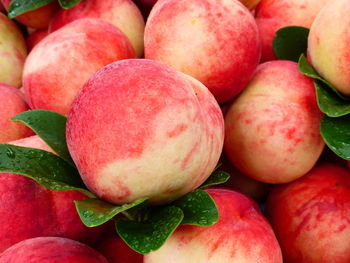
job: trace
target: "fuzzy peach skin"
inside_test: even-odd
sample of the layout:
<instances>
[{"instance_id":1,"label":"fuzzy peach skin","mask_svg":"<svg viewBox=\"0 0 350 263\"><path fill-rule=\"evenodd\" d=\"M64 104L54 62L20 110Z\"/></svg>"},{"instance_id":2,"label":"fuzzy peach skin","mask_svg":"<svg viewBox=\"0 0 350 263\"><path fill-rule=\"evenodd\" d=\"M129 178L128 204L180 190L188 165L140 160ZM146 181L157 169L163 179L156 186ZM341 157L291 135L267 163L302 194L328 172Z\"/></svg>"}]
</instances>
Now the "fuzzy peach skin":
<instances>
[{"instance_id":1,"label":"fuzzy peach skin","mask_svg":"<svg viewBox=\"0 0 350 263\"><path fill-rule=\"evenodd\" d=\"M26 99L32 109L43 109L55 111L62 114L67 114L74 98L87 79L100 68L114 61L129 58L133 58L135 54L130 42L124 34L113 25L100 19L85 18L77 20L54 32L38 43L30 53L25 64L23 76L23 84Z\"/></svg>"},{"instance_id":2,"label":"fuzzy peach skin","mask_svg":"<svg viewBox=\"0 0 350 263\"><path fill-rule=\"evenodd\" d=\"M4 143L33 135L32 131L21 123L13 122L9 120L16 115L25 111L29 110L28 105L24 102L23 94L17 89L11 86L4 84L0 83L0 143Z\"/></svg>"},{"instance_id":3,"label":"fuzzy peach skin","mask_svg":"<svg viewBox=\"0 0 350 263\"><path fill-rule=\"evenodd\" d=\"M261 37L262 53L261 62L263 62L277 59L274 53L272 44L274 36L279 29L288 26L300 26L310 28L316 16L321 9L328 1L332 3L334 1L324 0L262 0L255 11L256 18L256 22L258 26Z\"/></svg>"},{"instance_id":4,"label":"fuzzy peach skin","mask_svg":"<svg viewBox=\"0 0 350 263\"><path fill-rule=\"evenodd\" d=\"M330 1L321 11L316 18L310 30L308 42L308 56L312 64L318 73L327 80L338 90L346 95L350 96L350 52L349 48L350 38L350 16L348 15L350 12L350 2L346 0L336 0L334 1Z\"/></svg>"},{"instance_id":5,"label":"fuzzy peach skin","mask_svg":"<svg viewBox=\"0 0 350 263\"><path fill-rule=\"evenodd\" d=\"M29 53L34 47L37 43L38 43L49 34L47 29L42 29L44 30L39 30L32 33L27 37L26 42L28 50Z\"/></svg>"},{"instance_id":6,"label":"fuzzy peach skin","mask_svg":"<svg viewBox=\"0 0 350 263\"><path fill-rule=\"evenodd\" d=\"M149 197L152 204L163 204L176 199L199 186L212 172L220 156L223 142L223 116L217 103L206 87L196 80L155 61L135 59L113 63L101 69L88 80L75 99L68 116L66 133L68 148L87 187L102 199L117 204L127 203L143 197Z\"/></svg>"},{"instance_id":7,"label":"fuzzy peach skin","mask_svg":"<svg viewBox=\"0 0 350 263\"><path fill-rule=\"evenodd\" d=\"M245 263L261 262L266 263L282 263L282 259L281 250L271 227L260 211L260 209L254 201L242 194L234 191L223 189L208 189L207 191L214 200L218 208L219 214L219 221L211 227L187 226L180 226L159 250L150 253L144 256L144 263L196 263L200 262L211 263L230 263L234 262Z\"/></svg>"},{"instance_id":8,"label":"fuzzy peach skin","mask_svg":"<svg viewBox=\"0 0 350 263\"><path fill-rule=\"evenodd\" d=\"M145 57L162 62L201 81L213 94L219 103L226 102L234 97L245 88L258 64L260 57L260 41L257 26L251 13L239 1L233 0L160 0L154 6L147 21L145 31Z\"/></svg>"},{"instance_id":9,"label":"fuzzy peach skin","mask_svg":"<svg viewBox=\"0 0 350 263\"><path fill-rule=\"evenodd\" d=\"M105 231L105 227L93 228L87 228L81 221L75 209L74 200L79 200L86 199L86 196L76 191L55 191L49 190L39 185L35 181L20 175L0 173L0 253L9 247L25 239L42 236L57 236L71 238L89 244L93 245L96 241ZM34 136L11 142L9 143L14 145L39 149L52 152L52 150L37 136Z\"/></svg>"},{"instance_id":10,"label":"fuzzy peach skin","mask_svg":"<svg viewBox=\"0 0 350 263\"><path fill-rule=\"evenodd\" d=\"M277 186L273 189L268 199L267 206L267 213L282 248L285 263L346 263L350 262L350 245L348 241L350 237L350 176L349 171L340 166L332 164L321 164L312 169L308 174L297 180L289 184Z\"/></svg>"},{"instance_id":11,"label":"fuzzy peach skin","mask_svg":"<svg viewBox=\"0 0 350 263\"><path fill-rule=\"evenodd\" d=\"M28 12L18 16L14 19L24 25L32 28L43 29L47 28L52 17L58 8L58 5L56 1L54 1L44 6L34 10ZM6 9L7 11L9 8L10 4L12 0L1 0L2 3Z\"/></svg>"},{"instance_id":12,"label":"fuzzy peach skin","mask_svg":"<svg viewBox=\"0 0 350 263\"><path fill-rule=\"evenodd\" d=\"M28 239L18 243L5 251L0 256L0 263L71 263L109 263L103 256L93 249L81 243L66 238L52 237L37 237L39 238Z\"/></svg>"},{"instance_id":13,"label":"fuzzy peach skin","mask_svg":"<svg viewBox=\"0 0 350 263\"><path fill-rule=\"evenodd\" d=\"M145 22L140 11L134 3L130 0L83 0L74 7L70 9L61 9L53 18L50 25L50 33L60 28L66 24L78 19L89 17L94 18L99 18L108 21L120 29L128 37L132 44L138 57L142 57L144 44L143 43Z\"/></svg>"},{"instance_id":14,"label":"fuzzy peach skin","mask_svg":"<svg viewBox=\"0 0 350 263\"><path fill-rule=\"evenodd\" d=\"M24 62L26 58L27 54L25 40L20 30L15 23L10 20L4 13L0 13L0 82L19 88L22 82L22 74Z\"/></svg>"},{"instance_id":15,"label":"fuzzy peach skin","mask_svg":"<svg viewBox=\"0 0 350 263\"><path fill-rule=\"evenodd\" d=\"M245 174L257 180L268 183L285 183L297 179L306 173L314 166L324 147L324 143L319 132L319 125L322 115L317 106L313 81L301 74L296 62L279 60L267 62L259 66L252 80L244 92L232 103L225 117L225 152L234 165Z\"/></svg>"},{"instance_id":16,"label":"fuzzy peach skin","mask_svg":"<svg viewBox=\"0 0 350 263\"><path fill-rule=\"evenodd\" d=\"M97 249L97 251L101 253L108 261L110 263L143 263L143 255L138 253L133 250L120 238L116 235L109 237L101 241Z\"/></svg>"}]
</instances>

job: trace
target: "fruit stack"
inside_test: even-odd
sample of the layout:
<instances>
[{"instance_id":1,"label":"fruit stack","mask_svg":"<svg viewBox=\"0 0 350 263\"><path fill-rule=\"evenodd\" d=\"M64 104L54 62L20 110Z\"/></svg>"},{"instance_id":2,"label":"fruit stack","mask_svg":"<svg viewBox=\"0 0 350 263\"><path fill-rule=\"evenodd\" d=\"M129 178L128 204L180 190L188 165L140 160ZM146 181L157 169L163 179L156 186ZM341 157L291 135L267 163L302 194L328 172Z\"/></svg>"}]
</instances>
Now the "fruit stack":
<instances>
[{"instance_id":1,"label":"fruit stack","mask_svg":"<svg viewBox=\"0 0 350 263\"><path fill-rule=\"evenodd\" d=\"M0 263L221 263L350 263L350 174L347 161L350 157L350 0L166 0L0 0Z\"/></svg>"}]
</instances>

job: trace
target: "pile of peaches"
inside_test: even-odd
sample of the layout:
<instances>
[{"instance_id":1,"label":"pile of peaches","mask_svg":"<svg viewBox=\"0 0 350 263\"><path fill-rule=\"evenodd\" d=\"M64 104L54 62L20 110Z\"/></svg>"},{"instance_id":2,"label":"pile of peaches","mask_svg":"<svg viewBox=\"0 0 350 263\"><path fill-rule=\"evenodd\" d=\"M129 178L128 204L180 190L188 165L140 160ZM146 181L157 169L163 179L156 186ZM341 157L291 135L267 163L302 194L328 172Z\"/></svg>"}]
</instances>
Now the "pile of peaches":
<instances>
[{"instance_id":1,"label":"pile of peaches","mask_svg":"<svg viewBox=\"0 0 350 263\"><path fill-rule=\"evenodd\" d=\"M249 263L350 263L350 173L347 162L350 154L350 0L166 0L0 0L0 263ZM228 181L216 178L218 169L230 174Z\"/></svg>"}]
</instances>

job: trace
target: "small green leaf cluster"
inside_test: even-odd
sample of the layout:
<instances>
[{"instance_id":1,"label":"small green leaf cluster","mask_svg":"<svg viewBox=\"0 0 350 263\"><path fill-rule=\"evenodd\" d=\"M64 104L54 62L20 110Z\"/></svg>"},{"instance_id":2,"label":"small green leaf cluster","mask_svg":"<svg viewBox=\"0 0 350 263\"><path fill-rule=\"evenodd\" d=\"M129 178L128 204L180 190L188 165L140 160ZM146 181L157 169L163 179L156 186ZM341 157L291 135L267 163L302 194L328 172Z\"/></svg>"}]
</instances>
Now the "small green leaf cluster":
<instances>
[{"instance_id":1,"label":"small green leaf cluster","mask_svg":"<svg viewBox=\"0 0 350 263\"><path fill-rule=\"evenodd\" d=\"M33 10L37 9L46 5L56 0L12 0L9 7L8 14L9 18L14 18L20 15ZM58 0L59 5L64 9L68 9L73 7L82 0Z\"/></svg>"},{"instance_id":2,"label":"small green leaf cluster","mask_svg":"<svg viewBox=\"0 0 350 263\"><path fill-rule=\"evenodd\" d=\"M273 42L274 52L279 59L285 59L298 62L299 69L301 73L313 79L316 92L317 101L319 108L325 115L322 120L320 126L321 135L329 148L335 153L343 159L350 160L350 99L341 93L327 81L319 75L308 61L305 56L307 49L307 44L309 31L307 28L292 26L280 29L276 34Z\"/></svg>"},{"instance_id":3,"label":"small green leaf cluster","mask_svg":"<svg viewBox=\"0 0 350 263\"><path fill-rule=\"evenodd\" d=\"M74 201L79 215L83 223L89 227L95 227L103 224L110 220L114 220L117 232L120 236L131 248L140 253L145 254L160 248L180 224L204 226L210 226L218 221L218 211L215 203L208 193L201 189L226 182L229 178L229 174L218 170L218 165L209 179L198 189L191 192L170 204L161 206L147 206L148 198L139 199L131 203L118 206L99 199L86 188L76 168L68 150L65 137L66 125L66 117L55 112L43 110L31 110L20 114L12 118L13 121L20 122L30 128L49 145L56 154L37 149L21 147L7 144L0 144L0 173L13 173L25 176L52 190L77 190L89 197L85 200Z\"/></svg>"}]
</instances>

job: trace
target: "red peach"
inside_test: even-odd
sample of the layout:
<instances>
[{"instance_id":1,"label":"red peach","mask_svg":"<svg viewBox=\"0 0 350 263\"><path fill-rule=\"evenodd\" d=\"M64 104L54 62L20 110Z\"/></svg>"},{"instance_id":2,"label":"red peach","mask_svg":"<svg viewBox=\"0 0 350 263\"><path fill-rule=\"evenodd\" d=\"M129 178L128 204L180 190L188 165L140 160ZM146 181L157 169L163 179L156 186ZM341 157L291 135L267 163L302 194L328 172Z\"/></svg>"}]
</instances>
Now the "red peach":
<instances>
[{"instance_id":1,"label":"red peach","mask_svg":"<svg viewBox=\"0 0 350 263\"><path fill-rule=\"evenodd\" d=\"M336 0L334 1L329 1L317 16L310 30L308 42L308 54L311 62L317 72L334 86L338 90L346 95L350 96L350 53L349 49L350 35L349 26L350 28L350 2L347 0Z\"/></svg>"},{"instance_id":2,"label":"red peach","mask_svg":"<svg viewBox=\"0 0 350 263\"><path fill-rule=\"evenodd\" d=\"M0 76L0 82L19 88L21 86L22 78L22 74L24 62L27 55L26 47L24 38L20 30L15 23L14 23L8 18L4 14L0 13L0 69L1 67Z\"/></svg>"},{"instance_id":3,"label":"red peach","mask_svg":"<svg viewBox=\"0 0 350 263\"><path fill-rule=\"evenodd\" d=\"M145 31L145 57L162 62L201 81L213 94L219 103L229 101L245 88L258 64L260 57L260 41L257 26L251 13L237 0L160 0L155 4L147 20Z\"/></svg>"},{"instance_id":4,"label":"red peach","mask_svg":"<svg viewBox=\"0 0 350 263\"><path fill-rule=\"evenodd\" d=\"M68 116L66 133L69 150L86 185L102 199L117 204L127 203L143 197L149 197L151 203L156 204L170 202L196 188L206 180L216 165L222 149L223 139L223 118L219 106L206 87L196 80L155 61L136 59L113 63L101 69L88 80L75 99Z\"/></svg>"},{"instance_id":5,"label":"red peach","mask_svg":"<svg viewBox=\"0 0 350 263\"><path fill-rule=\"evenodd\" d=\"M234 262L245 263L259 262L270 263L282 263L282 257L280 248L272 229L270 225L261 213L259 208L255 202L244 195L237 192L223 189L208 189L207 191L214 200L217 205L219 213L219 221L212 226L208 227L191 226L189 225L179 227L159 250L150 253L144 256L144 263L157 263L161 262L174 263L196 263L200 262L213 263L230 263Z\"/></svg>"},{"instance_id":6,"label":"red peach","mask_svg":"<svg viewBox=\"0 0 350 263\"><path fill-rule=\"evenodd\" d=\"M28 239L16 244L5 251L0 256L0 263L71 263L109 263L103 256L93 249L81 243L66 238L52 237L36 237L38 238Z\"/></svg>"},{"instance_id":7,"label":"red peach","mask_svg":"<svg viewBox=\"0 0 350 263\"><path fill-rule=\"evenodd\" d=\"M313 169L306 175L299 179L289 184L277 186L271 191L267 204L267 213L281 246L285 263L346 263L350 262L350 226L350 175L348 171L340 166L332 164L321 164Z\"/></svg>"},{"instance_id":8,"label":"red peach","mask_svg":"<svg viewBox=\"0 0 350 263\"><path fill-rule=\"evenodd\" d=\"M111 23L120 29L129 39L135 50L136 55L139 57L143 55L143 39L145 23L143 18L137 6L130 0L83 0L74 7L70 9L61 9L52 20L50 26L50 33L77 19L85 18L89 17L94 18L99 18Z\"/></svg>"},{"instance_id":9,"label":"red peach","mask_svg":"<svg viewBox=\"0 0 350 263\"><path fill-rule=\"evenodd\" d=\"M15 20L26 26L33 28L42 29L47 28L52 17L58 8L57 2L55 1L54 1L44 6L34 10L25 13L16 17ZM2 3L7 10L9 9L10 4L12 0L1 0Z\"/></svg>"},{"instance_id":10,"label":"red peach","mask_svg":"<svg viewBox=\"0 0 350 263\"><path fill-rule=\"evenodd\" d=\"M246 89L231 105L226 115L225 122L226 135L224 147L228 157L237 168L247 175L257 180L268 183L285 183L296 179L307 173L314 165L318 159L324 147L324 143L319 132L319 126L322 115L318 108L312 79L302 75L299 70L296 62L279 60L265 63L259 66L252 80Z\"/></svg>"},{"instance_id":11,"label":"red peach","mask_svg":"<svg viewBox=\"0 0 350 263\"><path fill-rule=\"evenodd\" d=\"M91 229L83 225L75 209L74 200L79 200L86 199L86 196L76 191L51 191L41 186L31 179L15 174L0 174L0 252L20 241L30 238L42 236L57 236L71 238L89 244L94 244L104 231L104 227ZM38 136L34 136L9 143L18 146L35 148L53 152Z\"/></svg>"},{"instance_id":12,"label":"red peach","mask_svg":"<svg viewBox=\"0 0 350 263\"><path fill-rule=\"evenodd\" d=\"M101 242L97 249L109 262L110 263L143 263L143 255L136 252L129 247L123 240L116 236L111 236Z\"/></svg>"},{"instance_id":13,"label":"red peach","mask_svg":"<svg viewBox=\"0 0 350 263\"><path fill-rule=\"evenodd\" d=\"M300 26L310 28L315 18L318 13L328 0L262 0L256 9L255 15L261 38L262 52L261 62L276 60L272 45L276 32L280 29L287 26Z\"/></svg>"},{"instance_id":14,"label":"red peach","mask_svg":"<svg viewBox=\"0 0 350 263\"><path fill-rule=\"evenodd\" d=\"M86 18L77 20L56 31L48 36L37 44L28 57L25 64L23 76L23 84L25 91L26 100L32 109L43 109L55 111L62 114L67 114L71 104L78 91L89 77L99 69L104 66L114 61L134 57L134 51L127 37L119 30L109 23L99 19Z\"/></svg>"},{"instance_id":15,"label":"red peach","mask_svg":"<svg viewBox=\"0 0 350 263\"><path fill-rule=\"evenodd\" d=\"M44 38L48 35L48 30L46 29L42 30L39 30L32 33L27 37L26 41L27 47L29 52L33 49L36 44L38 43Z\"/></svg>"},{"instance_id":16,"label":"red peach","mask_svg":"<svg viewBox=\"0 0 350 263\"><path fill-rule=\"evenodd\" d=\"M29 136L33 134L31 130L22 124L20 123L10 121L10 119L16 115L25 111L29 110L29 108L25 102L23 98L23 94L17 89L11 86L4 84L0 83L0 143L8 142Z\"/></svg>"}]
</instances>

